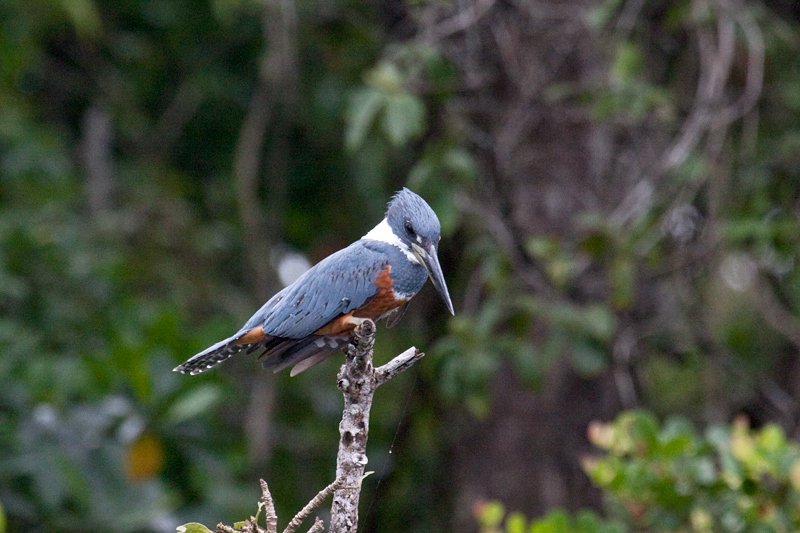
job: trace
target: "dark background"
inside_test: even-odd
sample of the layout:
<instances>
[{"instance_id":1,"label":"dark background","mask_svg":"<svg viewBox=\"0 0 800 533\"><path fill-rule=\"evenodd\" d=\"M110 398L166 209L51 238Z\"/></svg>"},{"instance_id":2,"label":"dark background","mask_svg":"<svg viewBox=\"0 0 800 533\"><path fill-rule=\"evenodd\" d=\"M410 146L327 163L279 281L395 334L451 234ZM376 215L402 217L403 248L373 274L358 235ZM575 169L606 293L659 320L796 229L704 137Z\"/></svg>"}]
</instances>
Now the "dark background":
<instances>
[{"instance_id":1,"label":"dark background","mask_svg":"<svg viewBox=\"0 0 800 533\"><path fill-rule=\"evenodd\" d=\"M405 184L427 199L443 222L440 257L457 312L451 319L432 287L424 288L397 329L379 328L375 359L381 363L413 344L429 354L419 364L378 391L373 410L361 520L365 531L471 531L475 504L493 498L532 517L554 508L601 507L601 497L580 468L588 423L637 406L662 416L680 413L701 426L747 415L754 427L772 421L800 440L800 273L797 269L800 203L800 15L795 1L504 0L391 2L263 0L5 0L0 7L0 497L10 531L171 531L182 522L231 523L255 513L259 477L269 482L283 523L333 478L341 397L334 384L340 355L294 378L263 371L253 357L238 357L199 377L172 374L173 366L234 331L282 284L277 270L298 252L313 263L364 234L380 220L390 195Z\"/></svg>"}]
</instances>

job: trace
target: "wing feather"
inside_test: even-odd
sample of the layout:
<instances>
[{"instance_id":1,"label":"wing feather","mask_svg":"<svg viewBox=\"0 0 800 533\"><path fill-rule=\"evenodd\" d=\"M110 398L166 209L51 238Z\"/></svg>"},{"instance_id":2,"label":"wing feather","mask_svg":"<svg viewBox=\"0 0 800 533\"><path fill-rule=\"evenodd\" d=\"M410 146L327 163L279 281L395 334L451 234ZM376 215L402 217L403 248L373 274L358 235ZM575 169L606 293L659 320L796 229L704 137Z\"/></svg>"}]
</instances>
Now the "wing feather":
<instances>
[{"instance_id":1,"label":"wing feather","mask_svg":"<svg viewBox=\"0 0 800 533\"><path fill-rule=\"evenodd\" d=\"M372 281L387 264L387 258L378 252L367 248L358 241L331 255L310 269L294 283L279 293L263 306L248 322L249 328L260 324L267 334L276 337L299 339L310 335L338 317L360 307L377 294L377 288Z\"/></svg>"},{"instance_id":2,"label":"wing feather","mask_svg":"<svg viewBox=\"0 0 800 533\"><path fill-rule=\"evenodd\" d=\"M208 348L179 366L175 370L195 374L205 370L243 350L250 352L263 350L264 366L274 366L276 370L294 365L293 375L306 369L324 359L341 348L346 341L338 338L317 336L312 334L341 315L361 307L377 294L378 288L373 282L378 273L388 265L386 256L357 242L328 257L310 269L294 283L276 294L258 310L236 334ZM258 327L263 329L264 337L252 343L238 344L239 339Z\"/></svg>"}]
</instances>

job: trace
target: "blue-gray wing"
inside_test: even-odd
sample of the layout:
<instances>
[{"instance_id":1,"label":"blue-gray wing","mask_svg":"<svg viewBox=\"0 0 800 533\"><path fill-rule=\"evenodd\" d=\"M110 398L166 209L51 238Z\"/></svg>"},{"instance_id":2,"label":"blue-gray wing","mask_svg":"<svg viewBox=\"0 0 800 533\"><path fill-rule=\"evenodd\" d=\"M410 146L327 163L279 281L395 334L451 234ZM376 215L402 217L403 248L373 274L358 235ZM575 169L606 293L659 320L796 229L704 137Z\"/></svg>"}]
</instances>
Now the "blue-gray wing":
<instances>
[{"instance_id":1,"label":"blue-gray wing","mask_svg":"<svg viewBox=\"0 0 800 533\"><path fill-rule=\"evenodd\" d=\"M386 255L366 247L358 241L348 247L328 257L310 269L294 283L277 294L259 309L237 333L197 354L179 366L174 370L194 374L202 372L243 350L252 351L263 349L264 365L274 367L275 371L295 364L292 375L307 369L342 348L344 340L333 337L313 335L317 331L339 316L361 307L378 293L378 288L372 280L389 264Z\"/></svg>"},{"instance_id":2,"label":"blue-gray wing","mask_svg":"<svg viewBox=\"0 0 800 533\"><path fill-rule=\"evenodd\" d=\"M320 262L306 272L295 282L278 293L256 312L242 329L242 333L260 325L266 334L275 337L300 339L312 334L339 316L361 307L379 291L373 281L379 272L387 266L386 256L364 246L358 241L335 253Z\"/></svg>"}]
</instances>

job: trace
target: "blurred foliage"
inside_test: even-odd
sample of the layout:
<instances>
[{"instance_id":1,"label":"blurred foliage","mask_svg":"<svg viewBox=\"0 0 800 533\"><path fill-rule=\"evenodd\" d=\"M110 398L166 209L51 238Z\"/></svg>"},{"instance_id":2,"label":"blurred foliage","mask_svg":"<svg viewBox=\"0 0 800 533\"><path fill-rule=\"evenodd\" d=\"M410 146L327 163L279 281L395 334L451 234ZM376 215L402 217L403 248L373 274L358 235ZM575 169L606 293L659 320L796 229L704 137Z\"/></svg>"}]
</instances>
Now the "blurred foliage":
<instances>
[{"instance_id":1,"label":"blurred foliage","mask_svg":"<svg viewBox=\"0 0 800 533\"><path fill-rule=\"evenodd\" d=\"M475 510L483 533L536 533L540 532L587 533L683 531L704 532L769 532L796 531L800 526L800 446L788 440L782 428L771 424L756 430L750 428L745 418L738 418L732 426L712 425L702 435L685 418L673 417L660 426L651 414L643 411L629 411L621 414L611 423L593 423L588 431L591 442L605 452L604 456L584 458L584 468L596 485L604 491L609 517L604 519L589 511L582 511L571 517L562 511L555 511L530 523L519 513L507 513L499 502L488 502Z\"/></svg>"},{"instance_id":2,"label":"blurred foliage","mask_svg":"<svg viewBox=\"0 0 800 533\"><path fill-rule=\"evenodd\" d=\"M705 422L723 421L744 410L758 421L775 420L797 439L798 286L800 167L800 30L793 6L743 1L730 13L712 1L588 2L564 15L525 2L488 4L487 13L472 12L465 37L462 3L258 2L251 0L7 0L0 5L0 403L0 511L9 531L171 531L186 522L223 523L247 514L260 476L280 495L278 515L294 512L331 479L340 402L334 381L336 359L295 378L266 376L251 358L233 359L218 371L194 377L175 375L170 368L237 328L278 286L260 271L276 271L286 250L299 250L313 262L358 237L379 220L390 194L405 184L427 198L443 222L441 256L458 315L448 321L430 288L422 292L399 328L379 332L378 362L414 344L430 353L413 375L385 385L373 406L369 456L380 484L366 486L364 524L384 532L447 530L461 497L450 452L475 427L506 414L494 409L496 396L520 382L535 392L554 384L553 374L566 366L578 383L633 383L618 402ZM730 22L736 13L731 70L719 107L735 102L747 80L749 20L759 29L764 47L763 85L757 104L732 123L703 131L679 163L666 168L651 154L666 152L698 104L699 34ZM763 477L772 455L752 463L720 451L724 438L686 438L699 457L734 457L749 498L783 481ZM234 171L261 93L267 117L254 190ZM536 526L515 516L514 526L584 530L600 518L555 513ZM733 427L729 440L760 451L771 434ZM527 148L521 165L501 145L505 126L531 125L510 136ZM586 136L610 159L599 161L571 143ZM681 479L695 492L744 490ZM680 515L723 522L718 507ZM264 220L250 220L243 204L253 199ZM558 159L562 153L580 162L588 178ZM267 423L267 443L252 426L260 415ZM266 257L251 258L255 238L265 243ZM566 34L572 48L543 38ZM538 68L519 85L512 76ZM725 512L745 513L727 499ZM506 65L513 52L527 55Z\"/></svg>"},{"instance_id":3,"label":"blurred foliage","mask_svg":"<svg viewBox=\"0 0 800 533\"><path fill-rule=\"evenodd\" d=\"M589 429L590 440L607 453L604 457L585 460L585 468L595 483L608 493L610 512L625 520L635 530L674 530L684 528L694 531L792 531L800 528L800 476L800 446L788 440L783 430L772 423L753 431L744 417L737 419L732 426L711 426L701 435L683 418L671 418L661 428L652 416L644 412L628 412L620 415L613 423L592 425Z\"/></svg>"},{"instance_id":4,"label":"blurred foliage","mask_svg":"<svg viewBox=\"0 0 800 533\"><path fill-rule=\"evenodd\" d=\"M263 51L259 6L250 2L104 2L66 0L62 2L5 2L1 9L0 132L0 373L5 381L0 396L0 497L12 531L35 528L53 531L170 531L190 519L210 522L246 513L252 475L244 440L242 406L247 405L247 380L236 383L224 372L191 379L170 372L173 366L234 328L260 303L246 281L230 158L255 79L252 66ZM305 136L309 151L329 151L338 144L336 121L345 91L371 63L378 26L363 29L344 18L332 27L321 20L302 34L303 43L318 45L318 56L339 45L351 51L321 72L310 68L303 96L317 113L298 118L297 134ZM306 436L306 450L297 450L290 437L279 444L270 471L285 479L287 506L298 503L332 472L336 409L307 383L284 415L293 424L321 425L316 413L327 408L330 427L318 444ZM287 231L299 242L318 246L331 236L355 239L370 221L349 226L336 214L336 204L314 213L297 200L287 212ZM313 161L299 153L294 164L298 176L337 174L348 164L345 155ZM113 133L105 153L88 154L93 108L108 117ZM318 462L319 478L292 481L280 471L299 459ZM91 157L112 162L103 183L87 181ZM338 219L336 227L319 234L307 217ZM292 193L302 199L319 178L305 184L299 179ZM329 188L315 202L340 194Z\"/></svg>"},{"instance_id":5,"label":"blurred foliage","mask_svg":"<svg viewBox=\"0 0 800 533\"><path fill-rule=\"evenodd\" d=\"M592 511L581 511L573 517L563 511L557 510L552 511L544 517L530 521L521 513L517 512L506 513L503 505L495 501L484 503L474 510L480 527L480 533L622 533L628 531L625 526L602 518Z\"/></svg>"},{"instance_id":6,"label":"blurred foliage","mask_svg":"<svg viewBox=\"0 0 800 533\"><path fill-rule=\"evenodd\" d=\"M533 213L526 225L503 219L513 250L491 229L500 223L489 216L465 217L464 224L471 232L461 259L473 276L465 290L478 292L480 305L450 320L449 334L438 342L436 352L442 355L440 383L445 398L465 398L475 415L486 416L490 400L489 379L505 361L525 384L540 385L558 362L568 358L578 376L592 379L616 370L630 375L637 394L622 401L631 404L643 402L662 414L677 411L701 419L698 400L719 414L746 404L764 416L781 416L784 424L796 424L796 412L783 405L759 403L760 388L776 386L794 398L797 390L783 379L788 353L796 354L798 261L800 230L797 209L800 181L795 154L785 149L797 135L798 108L789 103L798 85L797 51L800 34L796 20L778 17L756 1L742 4L739 18L757 24L765 49L764 87L755 111L720 132L719 147L709 148L701 137L686 153L686 160L664 171L665 160L647 160L645 134L658 139L663 131L678 131L695 103L695 86L705 75L687 67L699 51L688 42L694 33L732 22L715 2L656 2L651 5L605 0L589 11L587 22L605 47L609 63L601 81L552 83L542 90L547 104L587 112L600 134L626 138L641 151L633 170L613 162L603 179L609 183L587 193L587 202L602 205L572 213L571 220L550 233L537 231L535 225L551 222ZM518 201L510 176L501 176L482 189L505 210ZM741 92L748 56L736 57L725 96L730 99ZM627 194L608 202L603 194L624 181ZM634 337L634 352L620 355L620 338ZM566 184L559 190L562 195L577 194L594 185L590 180L573 191ZM740 33L735 33L735 46L750 46ZM640 172L634 182L625 174ZM508 187L507 197L496 190Z\"/></svg>"}]
</instances>

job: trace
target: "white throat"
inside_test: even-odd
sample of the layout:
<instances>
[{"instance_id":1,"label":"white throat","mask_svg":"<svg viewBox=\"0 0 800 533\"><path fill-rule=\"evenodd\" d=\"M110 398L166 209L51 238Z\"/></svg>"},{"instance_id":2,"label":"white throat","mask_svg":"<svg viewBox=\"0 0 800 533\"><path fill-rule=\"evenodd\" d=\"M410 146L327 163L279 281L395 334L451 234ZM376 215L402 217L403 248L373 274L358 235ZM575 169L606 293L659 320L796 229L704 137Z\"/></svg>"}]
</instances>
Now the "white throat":
<instances>
[{"instance_id":1,"label":"white throat","mask_svg":"<svg viewBox=\"0 0 800 533\"><path fill-rule=\"evenodd\" d=\"M419 261L408 245L400 240L392 230L386 218L384 218L379 224L362 237L362 239L368 239L382 242L390 244L399 248L412 263L419 264Z\"/></svg>"}]
</instances>

